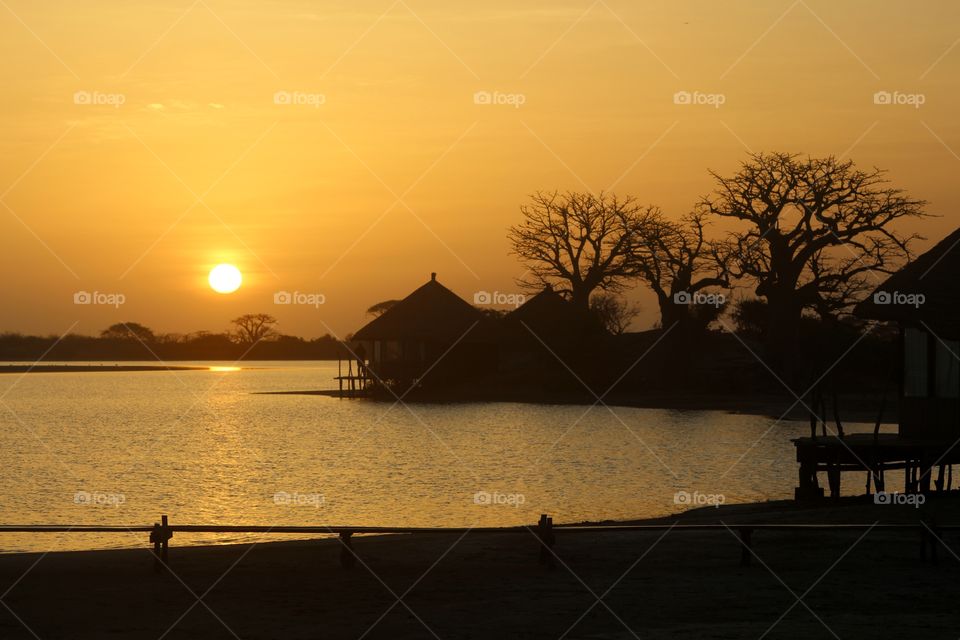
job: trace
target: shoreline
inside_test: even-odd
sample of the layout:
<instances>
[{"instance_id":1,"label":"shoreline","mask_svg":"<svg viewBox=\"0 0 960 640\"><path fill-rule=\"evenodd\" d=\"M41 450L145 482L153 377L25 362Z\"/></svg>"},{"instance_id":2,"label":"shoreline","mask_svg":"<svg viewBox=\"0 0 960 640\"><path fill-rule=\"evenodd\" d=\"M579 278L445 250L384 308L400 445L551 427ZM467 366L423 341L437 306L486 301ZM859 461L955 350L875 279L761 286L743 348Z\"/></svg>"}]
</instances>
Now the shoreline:
<instances>
[{"instance_id":1,"label":"shoreline","mask_svg":"<svg viewBox=\"0 0 960 640\"><path fill-rule=\"evenodd\" d=\"M740 503L728 503L717 506L699 506L665 515L642 518L587 520L554 523L554 530L586 526L594 527L643 526L647 525L662 526L675 524L696 525L728 524L735 526L778 524L869 524L882 521L887 524L909 524L918 522L930 513L911 506L876 506L870 496L845 496L836 502L826 499L820 502L800 503L787 499ZM312 541L319 542L335 542L336 533L277 532L286 539L263 542L239 541L177 545L175 536L170 549L213 549L217 548L280 545ZM147 549L147 531L131 533L145 544L111 548L31 551L0 551L0 558L23 556L62 554L117 553ZM939 508L953 520L949 522L938 520L939 524L960 524L960 488L936 498ZM386 540L399 536L429 539L439 534L433 531L412 531L396 533L356 533L357 538L367 540ZM517 529L525 528L536 529L536 523L498 526L477 526L486 535L514 535ZM382 528L411 529L433 529L428 526L394 526L386 523ZM448 528L457 533L473 528L469 524L438 528ZM84 530L85 526L95 525L77 525L76 534L97 535L96 531ZM347 525L303 525L336 529ZM190 533L178 532L176 536L183 537ZM247 535L242 532L223 532L238 535ZM132 528L146 525L127 525ZM43 526L25 524L21 526ZM181 523L191 526L195 523Z\"/></svg>"},{"instance_id":2,"label":"shoreline","mask_svg":"<svg viewBox=\"0 0 960 640\"><path fill-rule=\"evenodd\" d=\"M211 367L180 365L128 365L112 364L90 365L4 365L0 364L0 374L6 373L10 374L45 373L112 372L159 371L208 371Z\"/></svg>"},{"instance_id":3,"label":"shoreline","mask_svg":"<svg viewBox=\"0 0 960 640\"><path fill-rule=\"evenodd\" d=\"M755 393L743 394L717 394L692 392L684 394L659 394L611 393L603 398L604 404L611 407L677 410L682 411L720 411L733 414L757 415L779 420L806 421L809 417L803 403L788 395ZM535 389L525 389L517 391L470 392L456 391L448 394L412 395L404 400L410 404L449 404L508 403L587 406L595 404L597 399L589 394L577 392L553 393ZM0 374L141 372L158 371L214 371L218 365L205 366L168 364L146 365L126 365L119 361L106 361L102 364L83 364L73 365L64 360L62 364L0 363ZM842 398L841 411L843 421L875 424L881 399L863 394L852 394ZM341 398L337 389L306 389L302 390L250 391L250 395L299 395ZM889 402L882 417L882 424L895 424L898 419L896 402ZM349 398L344 399L379 402L393 402L393 397L371 397ZM257 368L244 366L242 360L233 365L243 370ZM304 362L304 360L286 360L280 362Z\"/></svg>"},{"instance_id":4,"label":"shoreline","mask_svg":"<svg viewBox=\"0 0 960 640\"><path fill-rule=\"evenodd\" d=\"M790 396L757 394L743 395L698 394L693 393L682 395L661 395L657 396L614 394L603 398L603 404L613 407L674 410L679 411L719 411L732 414L755 415L793 421L807 421L809 416L802 403ZM560 395L544 393L525 394L495 394L471 396L452 395L448 397L417 397L405 398L404 402L411 405L509 403L544 405L562 405L591 406L597 401L592 396L571 394ZM861 395L847 397L848 407L841 407L843 421L874 424L877 418L879 400ZM391 397L341 397L337 389L315 390L252 391L250 395L300 395L330 397L336 399L392 403L396 399ZM889 403L884 411L881 424L896 424L898 419L896 403Z\"/></svg>"},{"instance_id":5,"label":"shoreline","mask_svg":"<svg viewBox=\"0 0 960 640\"><path fill-rule=\"evenodd\" d=\"M341 541L329 538L180 548L172 541L169 570L154 574L152 553L145 543L142 549L0 555L0 581L13 586L3 600L18 617L0 615L0 636L7 638L101 638L105 636L157 639L172 629L170 638L361 638L424 638L461 639L519 637L555 640L565 634L578 638L758 638L777 621L774 638L830 637L824 625L843 638L954 637L960 618L949 583L960 576L960 563L944 548L937 567L920 560L918 535L888 531L820 532L756 530L751 544L756 558L747 566L740 566L742 546L732 527L749 523L913 522L936 515L942 524L960 522L960 502L956 495L931 499L925 509L874 504L858 499L807 507L786 501L700 508L665 518L636 521L652 524L723 522L732 530L568 533L557 527L553 569L538 562L539 543L533 533L355 535L352 546L360 560L351 568L340 567ZM862 576L879 568L882 575L867 588ZM955 531L943 540L957 549ZM48 615L54 603L62 615ZM909 611L895 604L910 601Z\"/></svg>"}]
</instances>

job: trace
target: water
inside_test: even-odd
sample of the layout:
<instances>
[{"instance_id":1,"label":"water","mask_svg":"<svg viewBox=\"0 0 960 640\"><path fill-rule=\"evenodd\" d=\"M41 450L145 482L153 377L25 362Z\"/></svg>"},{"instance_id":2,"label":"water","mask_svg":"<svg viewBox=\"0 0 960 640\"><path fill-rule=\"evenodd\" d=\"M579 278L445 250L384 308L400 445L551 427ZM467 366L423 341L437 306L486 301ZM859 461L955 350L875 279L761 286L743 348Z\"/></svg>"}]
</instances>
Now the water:
<instances>
[{"instance_id":1,"label":"water","mask_svg":"<svg viewBox=\"0 0 960 640\"><path fill-rule=\"evenodd\" d=\"M409 406L307 395L258 395L254 392L334 388L337 362L246 362L243 369L188 371L0 374L0 523L149 525L168 513L173 524L200 524L428 526L514 525L535 523L540 513L550 513L557 522L648 517L677 512L676 491L723 496L726 503L791 498L797 474L792 437L807 435L807 424L719 412L500 403ZM0 534L1 551L146 546L146 534ZM177 535L174 544L276 539L280 536ZM847 425L849 432L871 430L873 425Z\"/></svg>"}]
</instances>

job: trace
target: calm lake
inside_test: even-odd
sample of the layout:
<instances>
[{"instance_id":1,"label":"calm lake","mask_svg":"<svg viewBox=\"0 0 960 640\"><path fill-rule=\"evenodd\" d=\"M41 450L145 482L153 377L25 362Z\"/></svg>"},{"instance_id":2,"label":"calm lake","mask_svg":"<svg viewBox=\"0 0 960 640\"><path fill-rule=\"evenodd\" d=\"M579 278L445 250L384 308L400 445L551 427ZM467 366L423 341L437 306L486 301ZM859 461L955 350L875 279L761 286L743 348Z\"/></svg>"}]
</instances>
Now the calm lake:
<instances>
[{"instance_id":1,"label":"calm lake","mask_svg":"<svg viewBox=\"0 0 960 640\"><path fill-rule=\"evenodd\" d=\"M533 524L541 513L550 513L557 523L665 515L688 507L675 501L677 491L697 492L698 499L743 502L792 497L797 471L791 438L807 434L808 424L719 412L496 403L486 404L404 405L303 395L259 395L255 392L334 388L337 362L245 362L241 370L199 362L211 370L189 371L0 374L0 480L3 524L151 524L165 513L177 524L452 526ZM146 546L146 534L0 534L0 552ZM178 536L173 544L284 539L280 536ZM845 490L860 493L864 488L850 478ZM850 424L847 431L870 431L873 425Z\"/></svg>"}]
</instances>

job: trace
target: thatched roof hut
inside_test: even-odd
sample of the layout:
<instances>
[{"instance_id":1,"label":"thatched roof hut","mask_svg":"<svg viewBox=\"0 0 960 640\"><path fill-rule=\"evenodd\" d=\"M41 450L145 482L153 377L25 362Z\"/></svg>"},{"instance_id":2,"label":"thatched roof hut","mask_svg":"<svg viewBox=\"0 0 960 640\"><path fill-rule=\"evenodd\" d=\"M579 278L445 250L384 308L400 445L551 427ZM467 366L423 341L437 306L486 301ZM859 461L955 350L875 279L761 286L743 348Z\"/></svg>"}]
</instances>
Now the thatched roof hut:
<instances>
[{"instance_id":1,"label":"thatched roof hut","mask_svg":"<svg viewBox=\"0 0 960 640\"><path fill-rule=\"evenodd\" d=\"M447 382L495 369L497 361L496 329L484 314L437 281L435 272L431 279L356 332L352 340L361 346L371 372L379 379L401 383L416 382L429 371L439 370L439 374L431 372L431 380L438 383Z\"/></svg>"},{"instance_id":2,"label":"thatched roof hut","mask_svg":"<svg viewBox=\"0 0 960 640\"><path fill-rule=\"evenodd\" d=\"M855 314L865 318L897 322L900 327L901 345L900 434L905 437L929 440L951 441L960 436L960 290L957 286L960 275L960 228L888 278L870 297L855 308Z\"/></svg>"},{"instance_id":3,"label":"thatched roof hut","mask_svg":"<svg viewBox=\"0 0 960 640\"><path fill-rule=\"evenodd\" d=\"M430 280L399 301L387 311L364 326L354 334L353 339L362 341L383 340L414 340L453 341L461 338L475 340L487 329L483 313L436 280L436 273L432 273ZM477 329L481 330L476 334L472 333Z\"/></svg>"},{"instance_id":4,"label":"thatched roof hut","mask_svg":"<svg viewBox=\"0 0 960 640\"><path fill-rule=\"evenodd\" d=\"M857 305L854 312L860 317L879 320L894 321L904 326L927 327L942 338L960 338L960 260L960 229L958 229L884 281L869 298Z\"/></svg>"}]
</instances>

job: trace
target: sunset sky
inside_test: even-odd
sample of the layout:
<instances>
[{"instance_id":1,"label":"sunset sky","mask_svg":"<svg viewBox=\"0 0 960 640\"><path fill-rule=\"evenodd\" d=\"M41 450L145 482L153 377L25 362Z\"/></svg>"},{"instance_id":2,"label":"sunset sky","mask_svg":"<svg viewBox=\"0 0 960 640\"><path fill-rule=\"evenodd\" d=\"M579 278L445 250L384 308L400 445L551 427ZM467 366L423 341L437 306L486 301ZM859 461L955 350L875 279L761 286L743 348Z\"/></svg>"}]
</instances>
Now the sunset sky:
<instances>
[{"instance_id":1,"label":"sunset sky","mask_svg":"<svg viewBox=\"0 0 960 640\"><path fill-rule=\"evenodd\" d=\"M549 2L204 0L118 2L114 0L0 0L0 266L0 331L94 333L116 321L138 321L160 332L228 329L229 319L246 312L268 312L279 318L281 332L310 337L353 332L366 321L364 310L375 302L404 295L438 271L440 281L470 301L476 291L514 292L523 268L509 252L505 229L519 219L518 206L536 189L614 190L657 205L677 218L712 187L708 167L729 174L750 150L835 154L890 170L890 178L943 217L922 221L917 229L934 241L956 227L960 200L960 90L960 3L786 0L759 2L587 0ZM218 295L206 284L209 269L222 262L238 265L245 279L238 292ZM73 304L77 290L124 294L123 306ZM277 291L324 295L323 306L273 304ZM655 304L640 287L632 294L646 309L636 328L648 328L656 318ZM697 100L723 104L676 104L674 94L688 91ZM904 104L875 104L877 91L886 91Z\"/></svg>"}]
</instances>

